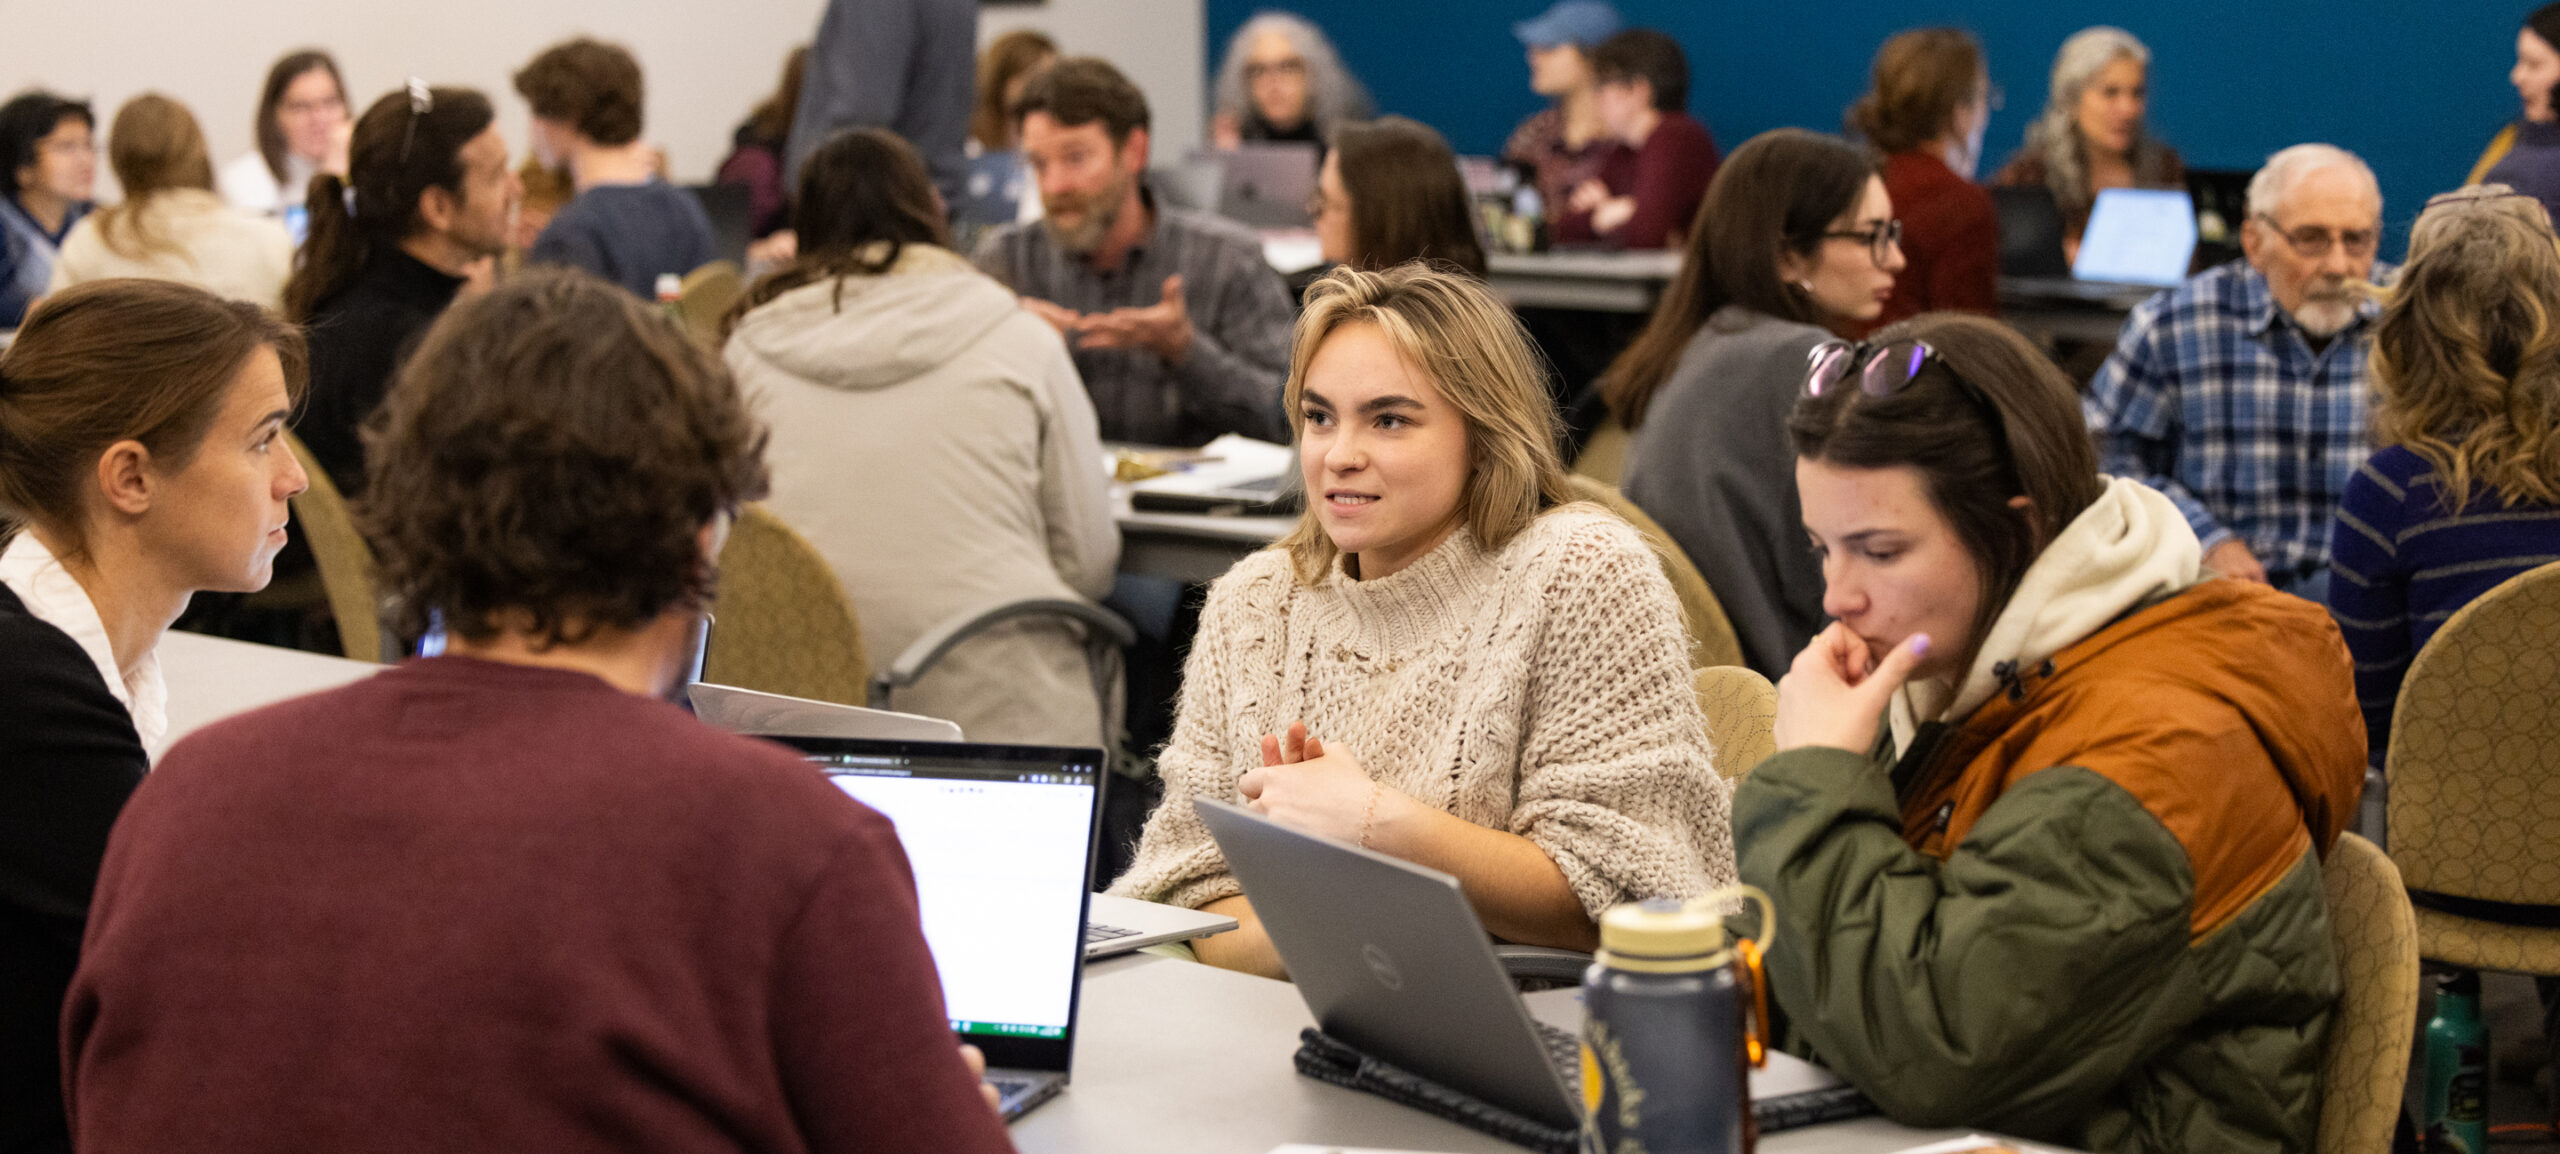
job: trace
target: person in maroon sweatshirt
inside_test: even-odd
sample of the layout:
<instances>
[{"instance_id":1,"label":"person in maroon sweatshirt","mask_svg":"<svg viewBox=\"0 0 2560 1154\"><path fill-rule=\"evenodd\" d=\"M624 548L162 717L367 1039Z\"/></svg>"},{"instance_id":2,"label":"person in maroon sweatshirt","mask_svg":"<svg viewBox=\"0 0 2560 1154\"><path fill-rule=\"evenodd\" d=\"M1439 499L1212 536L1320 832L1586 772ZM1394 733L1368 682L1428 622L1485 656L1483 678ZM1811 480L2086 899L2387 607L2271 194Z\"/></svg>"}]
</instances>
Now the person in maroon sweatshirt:
<instances>
[{"instance_id":1,"label":"person in maroon sweatshirt","mask_svg":"<svg viewBox=\"0 0 2560 1154\"><path fill-rule=\"evenodd\" d=\"M1901 246L1906 262L1881 315L1852 329L1861 334L1924 312L1950 310L1996 315L1999 238L1995 208L1989 193L1973 181L1995 95L1980 46L1970 33L1954 27L1928 27L1901 32L1885 42L1874 60L1872 88L1847 110L1847 127L1884 155L1883 181L1902 228Z\"/></svg>"},{"instance_id":2,"label":"person in maroon sweatshirt","mask_svg":"<svg viewBox=\"0 0 2560 1154\"><path fill-rule=\"evenodd\" d=\"M1676 248L1689 230L1720 159L1710 131L1685 111L1689 85L1685 55L1675 40L1660 31L1639 28L1620 32L1600 44L1589 57L1595 82L1594 100L1604 125L1624 146L1603 163L1599 175L1576 188L1554 234L1560 243L1598 242L1622 249Z\"/></svg>"},{"instance_id":3,"label":"person in maroon sweatshirt","mask_svg":"<svg viewBox=\"0 0 2560 1154\"><path fill-rule=\"evenodd\" d=\"M781 747L714 731L662 700L685 667L731 509L765 492L764 437L719 361L637 300L585 275L542 270L455 306L430 330L374 420L363 525L403 632L443 622L450 653L207 727L175 746L135 794L111 836L64 1022L63 1055L75 1145L84 1150L1006 1151L1012 1148L949 1026L907 864L891 826Z\"/></svg>"}]
</instances>

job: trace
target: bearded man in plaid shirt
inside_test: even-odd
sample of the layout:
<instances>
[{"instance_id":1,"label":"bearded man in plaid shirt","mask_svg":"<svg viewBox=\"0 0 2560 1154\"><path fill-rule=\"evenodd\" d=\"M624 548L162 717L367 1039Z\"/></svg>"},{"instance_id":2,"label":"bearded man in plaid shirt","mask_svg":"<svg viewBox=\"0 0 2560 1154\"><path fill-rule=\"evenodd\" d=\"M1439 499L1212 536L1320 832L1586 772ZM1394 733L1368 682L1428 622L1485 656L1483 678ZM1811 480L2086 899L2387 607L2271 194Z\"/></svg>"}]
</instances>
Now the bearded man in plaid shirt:
<instances>
[{"instance_id":1,"label":"bearded man in plaid shirt","mask_svg":"<svg viewBox=\"0 0 2560 1154\"><path fill-rule=\"evenodd\" d=\"M2315 600L2326 600L2328 536L2343 487L2367 456L2368 359L2379 306L2363 288L2390 268L2376 265L2382 204L2378 183L2363 161L2333 146L2305 143L2273 154L2248 186L2242 259L2209 270L2134 309L2113 352L2094 378L2084 408L2106 473L2140 479L2177 503L2205 548L2207 565L2227 575L2265 582Z\"/></svg>"}]
</instances>

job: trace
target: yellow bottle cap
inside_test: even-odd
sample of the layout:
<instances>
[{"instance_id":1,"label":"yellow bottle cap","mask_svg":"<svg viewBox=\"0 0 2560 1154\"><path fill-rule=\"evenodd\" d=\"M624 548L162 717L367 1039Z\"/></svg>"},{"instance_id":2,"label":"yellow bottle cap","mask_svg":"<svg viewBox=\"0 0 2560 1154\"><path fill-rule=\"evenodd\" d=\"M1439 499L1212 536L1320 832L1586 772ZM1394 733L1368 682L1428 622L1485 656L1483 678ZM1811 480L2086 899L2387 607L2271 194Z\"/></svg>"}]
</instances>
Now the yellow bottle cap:
<instances>
[{"instance_id":1,"label":"yellow bottle cap","mask_svg":"<svg viewBox=\"0 0 2560 1154\"><path fill-rule=\"evenodd\" d=\"M1726 962L1726 937L1722 920L1711 906L1683 903L1667 899L1650 899L1642 902L1617 906L1605 911L1600 924L1601 962L1614 968L1647 972L1688 972L1709 969Z\"/></svg>"}]
</instances>

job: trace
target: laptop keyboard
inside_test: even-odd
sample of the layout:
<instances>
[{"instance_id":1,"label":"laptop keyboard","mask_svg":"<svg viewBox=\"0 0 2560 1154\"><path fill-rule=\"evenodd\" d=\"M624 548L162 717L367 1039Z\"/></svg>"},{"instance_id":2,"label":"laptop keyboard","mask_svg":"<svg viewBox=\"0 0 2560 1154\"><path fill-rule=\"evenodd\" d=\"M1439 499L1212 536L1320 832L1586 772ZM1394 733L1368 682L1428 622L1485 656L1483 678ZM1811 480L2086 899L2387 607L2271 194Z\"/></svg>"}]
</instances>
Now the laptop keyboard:
<instances>
[{"instance_id":1,"label":"laptop keyboard","mask_svg":"<svg viewBox=\"0 0 2560 1154\"><path fill-rule=\"evenodd\" d=\"M1543 1022L1533 1020L1552 1065L1562 1077L1576 1101L1580 1101L1582 1069L1580 1052L1581 1044L1578 1036Z\"/></svg>"},{"instance_id":2,"label":"laptop keyboard","mask_svg":"<svg viewBox=\"0 0 2560 1154\"><path fill-rule=\"evenodd\" d=\"M1138 931L1108 925L1089 922L1085 928L1085 943L1089 945L1115 939L1136 936Z\"/></svg>"}]
</instances>

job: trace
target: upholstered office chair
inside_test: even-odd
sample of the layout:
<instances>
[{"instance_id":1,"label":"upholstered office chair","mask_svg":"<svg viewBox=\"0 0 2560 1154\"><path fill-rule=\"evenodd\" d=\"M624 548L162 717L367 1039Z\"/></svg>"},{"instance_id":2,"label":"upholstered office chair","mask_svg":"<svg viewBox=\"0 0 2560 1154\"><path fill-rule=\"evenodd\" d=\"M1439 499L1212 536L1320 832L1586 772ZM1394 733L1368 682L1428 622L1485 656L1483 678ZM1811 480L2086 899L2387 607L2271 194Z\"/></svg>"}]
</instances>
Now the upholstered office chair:
<instances>
[{"instance_id":1,"label":"upholstered office chair","mask_svg":"<svg viewBox=\"0 0 2560 1154\"><path fill-rule=\"evenodd\" d=\"M1716 771L1729 783L1738 784L1753 768L1775 752L1774 725L1777 698L1775 686L1759 673L1737 664L1699 668L1694 675L1695 690L1713 750Z\"/></svg>"},{"instance_id":2,"label":"upholstered office chair","mask_svg":"<svg viewBox=\"0 0 2560 1154\"><path fill-rule=\"evenodd\" d=\"M2386 760L2389 853L2414 904L2419 950L2427 958L2469 968L2560 976L2560 932L2548 915L2560 902L2560 856L2551 852L2550 831L2560 828L2560 739L2560 648L2560 563L2536 568L2501 584L2454 614L2413 661L2396 705Z\"/></svg>"},{"instance_id":3,"label":"upholstered office chair","mask_svg":"<svg viewBox=\"0 0 2560 1154\"><path fill-rule=\"evenodd\" d=\"M691 271L682 278L677 304L686 329L706 346L717 347L720 340L719 323L732 306L744 295L746 283L740 268L727 260L716 260Z\"/></svg>"},{"instance_id":4,"label":"upholstered office chair","mask_svg":"<svg viewBox=\"0 0 2560 1154\"><path fill-rule=\"evenodd\" d=\"M354 660L377 662L396 659L397 654L385 651L386 631L382 629L371 550L354 525L348 506L332 480L294 433L287 431L283 438L308 475L308 488L290 501L292 515L314 555L326 599L336 623L344 656Z\"/></svg>"},{"instance_id":5,"label":"upholstered office chair","mask_svg":"<svg viewBox=\"0 0 2560 1154\"><path fill-rule=\"evenodd\" d=\"M2324 1060L2317 1150L2322 1154L2382 1154L2390 1148L2407 1081L2420 984L2419 931L2398 870L2377 846L2355 833L2341 833L2322 867L2342 990Z\"/></svg>"},{"instance_id":6,"label":"upholstered office chair","mask_svg":"<svg viewBox=\"0 0 2560 1154\"><path fill-rule=\"evenodd\" d=\"M705 662L704 679L713 683L848 705L867 704L868 662L854 608L826 559L808 541L760 504L742 509L721 552L719 587L713 610L715 622Z\"/></svg>"},{"instance_id":7,"label":"upholstered office chair","mask_svg":"<svg viewBox=\"0 0 2560 1154\"><path fill-rule=\"evenodd\" d=\"M1655 550L1681 604L1683 623L1691 642L1690 660L1693 668L1742 664L1738 640L1718 600L1690 559L1662 527L1611 485L1580 474L1568 476L1577 498L1602 505L1636 528Z\"/></svg>"},{"instance_id":8,"label":"upholstered office chair","mask_svg":"<svg viewBox=\"0 0 2560 1154\"><path fill-rule=\"evenodd\" d=\"M870 671L855 608L833 569L817 549L762 504L742 511L721 556L721 586L714 609L715 624L704 676L710 682L843 704L895 709L895 692L916 683L953 649L994 624L1030 617L1061 618L1078 624L1084 637L1088 665L1107 733L1116 735L1122 714L1121 655L1135 639L1134 630L1113 612L1083 602L1040 597L964 609L923 632L882 671ZM1105 740L1106 753L1117 754L1118 741Z\"/></svg>"},{"instance_id":9,"label":"upholstered office chair","mask_svg":"<svg viewBox=\"0 0 2560 1154\"><path fill-rule=\"evenodd\" d=\"M1622 483L1625 460L1629 447L1631 434L1613 415L1605 419L1595 428L1572 464L1572 473L1612 486L1617 486Z\"/></svg>"}]
</instances>

